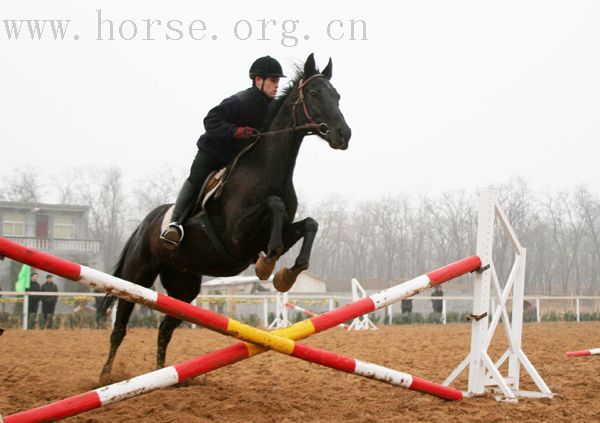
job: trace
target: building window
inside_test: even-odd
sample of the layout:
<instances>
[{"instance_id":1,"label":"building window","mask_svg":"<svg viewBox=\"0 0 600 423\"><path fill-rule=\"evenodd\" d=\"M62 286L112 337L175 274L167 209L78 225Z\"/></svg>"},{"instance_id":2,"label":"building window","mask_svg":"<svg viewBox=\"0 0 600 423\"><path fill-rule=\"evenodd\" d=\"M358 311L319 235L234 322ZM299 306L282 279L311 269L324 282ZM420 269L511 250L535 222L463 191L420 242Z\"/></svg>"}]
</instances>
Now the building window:
<instances>
[{"instance_id":1,"label":"building window","mask_svg":"<svg viewBox=\"0 0 600 423\"><path fill-rule=\"evenodd\" d=\"M3 228L2 232L4 236L18 236L22 237L25 236L25 219L23 214L15 213L5 213L3 216Z\"/></svg>"},{"instance_id":2,"label":"building window","mask_svg":"<svg viewBox=\"0 0 600 423\"><path fill-rule=\"evenodd\" d=\"M66 216L54 216L53 233L53 237L57 239L75 239L75 226L73 223L73 218L70 216Z\"/></svg>"}]
</instances>

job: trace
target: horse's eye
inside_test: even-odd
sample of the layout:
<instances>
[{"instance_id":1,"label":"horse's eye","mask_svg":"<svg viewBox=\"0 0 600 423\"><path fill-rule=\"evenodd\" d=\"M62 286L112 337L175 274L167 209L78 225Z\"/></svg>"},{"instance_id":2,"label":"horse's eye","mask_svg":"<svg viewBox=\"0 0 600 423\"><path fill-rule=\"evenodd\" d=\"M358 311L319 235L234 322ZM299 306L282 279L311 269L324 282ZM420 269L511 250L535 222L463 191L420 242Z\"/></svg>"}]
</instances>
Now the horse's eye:
<instances>
[{"instance_id":1,"label":"horse's eye","mask_svg":"<svg viewBox=\"0 0 600 423\"><path fill-rule=\"evenodd\" d=\"M317 95L317 92L315 91L311 91L310 90L309 95L313 97Z\"/></svg>"}]
</instances>

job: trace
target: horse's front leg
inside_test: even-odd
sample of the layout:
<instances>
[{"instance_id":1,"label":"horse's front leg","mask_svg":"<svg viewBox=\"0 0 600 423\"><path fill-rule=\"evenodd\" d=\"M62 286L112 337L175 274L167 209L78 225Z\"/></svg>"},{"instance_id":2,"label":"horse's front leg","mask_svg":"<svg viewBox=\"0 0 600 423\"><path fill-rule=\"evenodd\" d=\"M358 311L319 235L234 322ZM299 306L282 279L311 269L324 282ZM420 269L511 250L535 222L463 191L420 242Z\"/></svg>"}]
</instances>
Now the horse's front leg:
<instances>
[{"instance_id":1,"label":"horse's front leg","mask_svg":"<svg viewBox=\"0 0 600 423\"><path fill-rule=\"evenodd\" d=\"M318 229L318 223L312 218L309 217L301 221L295 223L288 227L284 232L284 241L285 251L292 247L300 238L304 238L300 252L295 261L294 265L291 269L283 268L278 271L274 277L273 286L280 292L287 292L292 287L300 273L308 269L312 248Z\"/></svg>"},{"instance_id":2,"label":"horse's front leg","mask_svg":"<svg viewBox=\"0 0 600 423\"><path fill-rule=\"evenodd\" d=\"M284 246L282 238L283 226L283 218L286 211L284 202L278 196L272 196L267 199L266 204L271 213L271 230L266 257L261 255L256 263L255 268L256 275L262 280L267 280L272 273L276 262L284 251Z\"/></svg>"}]
</instances>

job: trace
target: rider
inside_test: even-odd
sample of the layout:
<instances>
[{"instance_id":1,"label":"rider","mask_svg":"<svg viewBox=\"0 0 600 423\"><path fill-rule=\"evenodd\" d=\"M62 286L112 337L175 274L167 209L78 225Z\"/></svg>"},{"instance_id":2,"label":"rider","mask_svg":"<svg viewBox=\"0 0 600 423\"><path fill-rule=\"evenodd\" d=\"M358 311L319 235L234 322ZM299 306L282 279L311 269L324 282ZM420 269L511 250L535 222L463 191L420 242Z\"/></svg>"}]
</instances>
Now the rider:
<instances>
[{"instance_id":1,"label":"rider","mask_svg":"<svg viewBox=\"0 0 600 423\"><path fill-rule=\"evenodd\" d=\"M197 143L198 151L190 170L190 175L184 183L176 200L170 223L160 236L165 246L170 249L176 248L184 237L184 231L182 225L194 207L201 188L209 174L213 171L226 166L241 150L252 142L252 136L257 133L267 113L269 104L277 94L279 78L284 77L281 66L277 60L269 56L259 57L252 64L248 73L253 82L251 87L223 100L219 105L210 110L204 120L205 133L201 135Z\"/></svg>"}]
</instances>

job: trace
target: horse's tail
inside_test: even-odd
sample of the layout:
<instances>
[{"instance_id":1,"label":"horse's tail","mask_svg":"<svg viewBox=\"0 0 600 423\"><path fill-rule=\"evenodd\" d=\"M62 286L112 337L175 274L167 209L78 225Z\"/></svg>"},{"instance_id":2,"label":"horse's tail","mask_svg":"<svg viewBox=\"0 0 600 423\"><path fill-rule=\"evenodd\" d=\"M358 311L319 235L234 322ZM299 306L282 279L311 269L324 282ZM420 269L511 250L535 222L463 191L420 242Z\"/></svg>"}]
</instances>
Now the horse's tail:
<instances>
[{"instance_id":1,"label":"horse's tail","mask_svg":"<svg viewBox=\"0 0 600 423\"><path fill-rule=\"evenodd\" d=\"M100 300L97 306L96 311L96 319L97 323L101 326L105 323L107 317L107 313L110 308L116 299L117 298L112 295L107 294Z\"/></svg>"},{"instance_id":2,"label":"horse's tail","mask_svg":"<svg viewBox=\"0 0 600 423\"><path fill-rule=\"evenodd\" d=\"M97 304L96 311L96 320L99 325L103 324L106 320L108 311L116 300L115 296L110 294L106 294ZM137 234L140 227L138 226L129 238L126 243L122 250L118 261L113 270L112 275L117 277L121 276L122 271L126 256L134 239Z\"/></svg>"}]
</instances>

